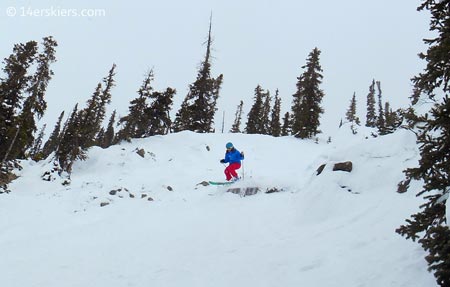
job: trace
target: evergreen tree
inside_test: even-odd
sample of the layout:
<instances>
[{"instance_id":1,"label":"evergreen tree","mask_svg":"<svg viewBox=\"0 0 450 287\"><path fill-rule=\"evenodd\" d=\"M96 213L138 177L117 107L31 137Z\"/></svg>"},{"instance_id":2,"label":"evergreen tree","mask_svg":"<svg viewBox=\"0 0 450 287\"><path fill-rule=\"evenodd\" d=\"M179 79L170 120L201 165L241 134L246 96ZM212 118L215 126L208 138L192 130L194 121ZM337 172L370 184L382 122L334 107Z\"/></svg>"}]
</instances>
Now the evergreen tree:
<instances>
[{"instance_id":1,"label":"evergreen tree","mask_svg":"<svg viewBox=\"0 0 450 287\"><path fill-rule=\"evenodd\" d=\"M377 81L376 83L378 91L378 115L376 123L376 126L380 134L385 134L386 132L385 118L385 114L383 110L382 94L381 85L380 81Z\"/></svg>"},{"instance_id":2,"label":"evergreen tree","mask_svg":"<svg viewBox=\"0 0 450 287\"><path fill-rule=\"evenodd\" d=\"M146 109L148 109L148 105L147 101L150 97L153 90L151 83L154 79L153 70L150 70L146 76L141 86L137 92L139 96L131 101L130 102L129 110L129 114L119 119L118 123L122 125L122 129L118 132L117 136L118 140L129 140L132 138L141 138L145 136L149 123L147 118L145 117L146 113Z\"/></svg>"},{"instance_id":3,"label":"evergreen tree","mask_svg":"<svg viewBox=\"0 0 450 287\"><path fill-rule=\"evenodd\" d=\"M274 106L271 114L270 131L271 135L275 137L279 137L281 134L280 111L281 113L281 100L279 96L279 92L277 88L275 95Z\"/></svg>"},{"instance_id":4,"label":"evergreen tree","mask_svg":"<svg viewBox=\"0 0 450 287\"><path fill-rule=\"evenodd\" d=\"M44 124L40 131L38 135L34 140L32 147L30 151L30 155L33 160L37 161L42 159L42 146L44 134L46 128L46 124Z\"/></svg>"},{"instance_id":5,"label":"evergreen tree","mask_svg":"<svg viewBox=\"0 0 450 287\"><path fill-rule=\"evenodd\" d=\"M114 63L107 76L103 79L104 87L99 83L90 99L87 102L87 107L82 110L78 110L78 103L75 107L70 117L65 124L57 150L56 157L63 172L71 173L73 163L77 160L85 160L87 157L86 150L98 142L99 134L102 130L102 123L104 119L106 111L106 105L110 103L111 97L111 90L114 85L114 79L116 65Z\"/></svg>"},{"instance_id":6,"label":"evergreen tree","mask_svg":"<svg viewBox=\"0 0 450 287\"><path fill-rule=\"evenodd\" d=\"M360 125L360 121L358 117L356 115L356 95L354 92L349 108L346 113L346 118L351 124L351 129L353 134L356 134L357 132L355 124L356 125Z\"/></svg>"},{"instance_id":7,"label":"evergreen tree","mask_svg":"<svg viewBox=\"0 0 450 287\"><path fill-rule=\"evenodd\" d=\"M376 105L375 94L375 80L373 80L372 83L369 88L369 92L367 96L367 107L366 122L366 126L369 127L376 127L376 118L377 120L376 114L375 103Z\"/></svg>"},{"instance_id":8,"label":"evergreen tree","mask_svg":"<svg viewBox=\"0 0 450 287\"><path fill-rule=\"evenodd\" d=\"M43 156L45 158L49 156L52 152L56 151L56 149L59 144L61 128L62 119L64 116L64 110L60 115L55 126L53 131L49 138L45 144L42 150Z\"/></svg>"},{"instance_id":9,"label":"evergreen tree","mask_svg":"<svg viewBox=\"0 0 450 287\"><path fill-rule=\"evenodd\" d=\"M241 99L240 103L237 108L235 115L235 119L233 124L230 130L231 133L241 133L240 127L241 125L242 116L243 108L243 102Z\"/></svg>"},{"instance_id":10,"label":"evergreen tree","mask_svg":"<svg viewBox=\"0 0 450 287\"><path fill-rule=\"evenodd\" d=\"M56 61L54 48L58 45L50 36L43 38L43 52L39 54L37 42L33 41L23 44L14 45L13 53L9 58L5 59L5 68L3 68L6 78L1 80L0 87L0 151L0 156L5 159L26 158L26 151L32 147L34 140L34 134L37 129L35 121L35 116L39 119L42 117L46 108L46 104L44 97L47 86L53 74L50 68L50 64Z\"/></svg>"},{"instance_id":11,"label":"evergreen tree","mask_svg":"<svg viewBox=\"0 0 450 287\"><path fill-rule=\"evenodd\" d=\"M271 134L270 125L270 121L271 103L271 99L269 91L266 91L268 92L264 94L264 101L261 118L262 124L262 126L261 124L262 130L261 129L260 134L268 135Z\"/></svg>"},{"instance_id":12,"label":"evergreen tree","mask_svg":"<svg viewBox=\"0 0 450 287\"><path fill-rule=\"evenodd\" d=\"M115 140L115 134L114 127L116 114L116 110L114 110L109 120L107 128L103 135L100 145L103 148L107 148L114 144Z\"/></svg>"},{"instance_id":13,"label":"evergreen tree","mask_svg":"<svg viewBox=\"0 0 450 287\"><path fill-rule=\"evenodd\" d=\"M223 75L219 75L216 79L211 77L211 47L212 43L211 28L211 20L210 22L206 53L204 61L201 64L197 79L194 83L189 86L189 91L182 104L180 109L177 113L174 123L174 131L190 130L199 133L206 133L214 131L214 117L217 109L216 104L223 79Z\"/></svg>"},{"instance_id":14,"label":"evergreen tree","mask_svg":"<svg viewBox=\"0 0 450 287\"><path fill-rule=\"evenodd\" d=\"M254 103L248 114L248 118L245 129L246 133L251 134L263 134L264 130L264 124L262 115L264 112L264 99L268 96L268 92L265 92L259 84L255 89Z\"/></svg>"},{"instance_id":15,"label":"evergreen tree","mask_svg":"<svg viewBox=\"0 0 450 287\"><path fill-rule=\"evenodd\" d=\"M286 112L283 118L283 124L281 130L281 136L287 136L289 135L291 131L290 132L291 123L290 116L289 112Z\"/></svg>"},{"instance_id":16,"label":"evergreen tree","mask_svg":"<svg viewBox=\"0 0 450 287\"><path fill-rule=\"evenodd\" d=\"M106 114L106 105L111 102L111 90L114 86L115 81L114 80L116 66L114 63L108 74L108 76L103 79L104 89L101 83L98 84L93 94L87 103L87 107L79 112L78 118L80 122L79 127L80 141L79 139L80 147L84 150L96 144L97 135L101 129L101 126Z\"/></svg>"},{"instance_id":17,"label":"evergreen tree","mask_svg":"<svg viewBox=\"0 0 450 287\"><path fill-rule=\"evenodd\" d=\"M64 126L60 141L58 147L56 151L56 159L58 160L60 168L61 168L60 172L66 172L71 173L73 163L77 160L83 160L87 158L86 152L81 146L81 136L80 132L81 128L81 123L80 114L78 110L78 104L76 104L70 116L66 122Z\"/></svg>"},{"instance_id":18,"label":"evergreen tree","mask_svg":"<svg viewBox=\"0 0 450 287\"><path fill-rule=\"evenodd\" d=\"M324 111L320 105L324 94L320 87L323 77L321 73L322 69L319 62L320 51L315 47L308 57L306 65L301 68L306 70L298 77L297 88L297 92L293 95L292 118L292 132L296 137L303 138L311 138L320 132L319 128L320 122L320 116Z\"/></svg>"},{"instance_id":19,"label":"evergreen tree","mask_svg":"<svg viewBox=\"0 0 450 287\"><path fill-rule=\"evenodd\" d=\"M132 138L140 138L159 134L162 135L169 133L172 125L169 112L170 112L176 90L171 88L168 88L163 92L154 91L151 84L154 79L154 74L152 69L147 75L138 91L139 97L130 102L129 114L118 121L123 126L117 135L118 140L129 140Z\"/></svg>"},{"instance_id":20,"label":"evergreen tree","mask_svg":"<svg viewBox=\"0 0 450 287\"><path fill-rule=\"evenodd\" d=\"M413 240L417 240L428 253L426 259L429 265L429 270L433 272L439 286L450 286L450 230L445 221L445 198L449 192L450 172L449 168L450 156L450 102L449 98L450 88L450 37L450 0L437 1L429 0L423 0L418 10L428 9L431 13L430 30L437 35L434 39L427 39L423 41L430 46L425 54L420 54L420 58L427 60L427 68L421 73L412 79L415 89L436 102L428 117L417 118L423 121L420 125L415 125L419 129L418 140L421 158L419 162L419 167L407 169L406 174L408 179L414 179L423 181L423 187L417 196L423 196L426 202L421 206L422 210L407 220L407 224L400 227L397 232L404 236ZM443 95L443 99L438 102L435 98L438 93Z\"/></svg>"},{"instance_id":21,"label":"evergreen tree","mask_svg":"<svg viewBox=\"0 0 450 287\"><path fill-rule=\"evenodd\" d=\"M146 136L160 135L164 135L169 133L171 129L172 123L170 117L170 112L173 102L173 97L176 93L176 89L168 88L163 92L158 92L156 91L150 94L150 98L152 102L148 108L145 111L146 118L148 119L149 125L149 130L146 134Z\"/></svg>"}]
</instances>

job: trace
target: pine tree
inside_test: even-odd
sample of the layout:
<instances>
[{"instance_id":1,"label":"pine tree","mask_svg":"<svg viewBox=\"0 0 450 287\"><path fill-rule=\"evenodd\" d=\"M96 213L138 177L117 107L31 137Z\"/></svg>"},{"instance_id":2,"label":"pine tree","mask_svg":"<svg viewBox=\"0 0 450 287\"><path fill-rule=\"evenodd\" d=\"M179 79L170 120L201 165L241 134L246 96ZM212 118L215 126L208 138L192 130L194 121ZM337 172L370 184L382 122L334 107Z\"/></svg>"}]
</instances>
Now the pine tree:
<instances>
[{"instance_id":1,"label":"pine tree","mask_svg":"<svg viewBox=\"0 0 450 287\"><path fill-rule=\"evenodd\" d=\"M18 114L22 105L22 101L25 95L24 94L29 84L31 76L27 74L28 70L35 60L35 56L37 52L37 42L31 41L24 44L16 44L13 49L13 53L9 57L4 60L5 67L2 69L5 75L5 79L1 79L0 86L0 158L2 162L11 159L15 159L18 151L11 153L20 130L20 125L18 122Z\"/></svg>"},{"instance_id":2,"label":"pine tree","mask_svg":"<svg viewBox=\"0 0 450 287\"><path fill-rule=\"evenodd\" d=\"M233 124L230 130L231 133L241 133L240 127L241 125L242 116L243 108L243 102L241 99L240 103L237 108L235 115L235 119Z\"/></svg>"},{"instance_id":3,"label":"pine tree","mask_svg":"<svg viewBox=\"0 0 450 287\"><path fill-rule=\"evenodd\" d=\"M449 97L450 89L450 48L448 44L450 40L450 0L437 1L426 0L419 6L418 11L426 9L431 12L430 30L436 34L436 38L423 40L429 46L426 54L422 53L418 56L427 61L427 68L421 73L412 79L417 95L417 91L435 101L435 105L431 110L428 117L418 118L424 122L415 126L419 128L418 139L421 158L419 162L419 167L411 168L406 171L407 179L414 179L423 181L423 187L417 196L423 196L426 201L421 207L422 210L407 220L407 224L397 229L400 234L415 241L416 239L428 253L426 259L429 265L429 270L433 272L439 286L450 286L450 230L445 221L445 205L444 196L449 194L450 172L449 168L450 156L450 101ZM434 100L438 93L444 95L441 101Z\"/></svg>"},{"instance_id":4,"label":"pine tree","mask_svg":"<svg viewBox=\"0 0 450 287\"><path fill-rule=\"evenodd\" d=\"M39 54L37 42L31 41L25 44L19 44L14 46L13 53L9 58L5 59L5 67L3 70L7 77L0 82L0 150L4 152L7 150L9 154L3 154L0 151L0 156L5 159L26 158L27 150L32 147L34 140L34 134L37 129L35 121L35 116L39 119L42 117L46 109L46 104L44 97L47 86L53 74L50 68L50 64L56 61L54 48L58 45L50 36L43 39L43 52Z\"/></svg>"},{"instance_id":5,"label":"pine tree","mask_svg":"<svg viewBox=\"0 0 450 287\"><path fill-rule=\"evenodd\" d=\"M111 102L111 90L114 86L115 81L114 80L116 66L114 63L108 74L108 76L103 79L104 89L101 83L98 84L93 94L87 103L87 107L79 112L78 118L80 122L79 129L80 139L79 141L80 147L84 150L95 145L98 133L101 129L101 126L106 114L106 105Z\"/></svg>"},{"instance_id":6,"label":"pine tree","mask_svg":"<svg viewBox=\"0 0 450 287\"><path fill-rule=\"evenodd\" d=\"M147 74L141 86L137 92L139 96L131 101L130 100L129 113L125 117L120 118L118 123L123 126L116 136L119 141L124 140L129 140L132 138L141 138L145 136L149 123L147 118L145 117L146 113L145 112L148 107L147 101L150 97L153 90L151 83L154 79L153 70L150 70Z\"/></svg>"},{"instance_id":7,"label":"pine tree","mask_svg":"<svg viewBox=\"0 0 450 287\"><path fill-rule=\"evenodd\" d=\"M375 94L375 80L373 80L372 83L369 88L369 92L367 96L367 107L366 122L366 126L369 127L376 127L376 118L377 120L376 114L375 103L376 105Z\"/></svg>"},{"instance_id":8,"label":"pine tree","mask_svg":"<svg viewBox=\"0 0 450 287\"><path fill-rule=\"evenodd\" d=\"M151 70L146 76L138 92L138 98L131 100L129 108L129 114L123 117L118 122L123 126L117 135L117 140L129 140L132 138L139 138L156 135L162 135L166 134L170 131L172 123L170 117L169 111L170 112L176 90L168 87L164 92L159 92L154 90L151 84L154 79L154 75L153 70Z\"/></svg>"},{"instance_id":9,"label":"pine tree","mask_svg":"<svg viewBox=\"0 0 450 287\"><path fill-rule=\"evenodd\" d=\"M291 119L289 112L286 112L283 118L283 124L281 130L281 136L288 136L291 132Z\"/></svg>"},{"instance_id":10,"label":"pine tree","mask_svg":"<svg viewBox=\"0 0 450 287\"><path fill-rule=\"evenodd\" d=\"M114 127L116 114L116 110L114 110L109 120L108 125L106 130L101 138L100 146L103 148L107 148L114 144L115 140L115 134Z\"/></svg>"},{"instance_id":11,"label":"pine tree","mask_svg":"<svg viewBox=\"0 0 450 287\"><path fill-rule=\"evenodd\" d=\"M214 131L214 117L217 109L216 104L223 79L223 75L219 75L216 79L211 77L211 47L212 43L211 28L212 22L210 21L206 53L205 58L201 65L196 81L189 86L189 91L182 104L180 109L177 113L174 123L174 131L190 130L199 133L206 133Z\"/></svg>"},{"instance_id":12,"label":"pine tree","mask_svg":"<svg viewBox=\"0 0 450 287\"><path fill-rule=\"evenodd\" d=\"M277 88L275 95L274 105L272 111L271 115L270 130L271 135L275 137L279 137L281 134L280 111L281 113L281 100L279 96L279 92Z\"/></svg>"},{"instance_id":13,"label":"pine tree","mask_svg":"<svg viewBox=\"0 0 450 287\"><path fill-rule=\"evenodd\" d=\"M56 159L58 160L60 168L61 168L60 172L64 171L70 174L72 170L72 164L77 160L83 160L87 158L86 152L81 146L81 133L80 135L81 123L80 114L78 110L78 104L76 104L70 116L66 122L64 126L60 141L56 151Z\"/></svg>"},{"instance_id":14,"label":"pine tree","mask_svg":"<svg viewBox=\"0 0 450 287\"><path fill-rule=\"evenodd\" d=\"M46 128L46 124L44 124L37 136L34 140L32 147L30 151L30 155L33 160L38 161L42 159L43 159L42 146L44 134Z\"/></svg>"},{"instance_id":15,"label":"pine tree","mask_svg":"<svg viewBox=\"0 0 450 287\"><path fill-rule=\"evenodd\" d=\"M385 134L386 132L385 116L385 112L383 110L382 92L381 87L381 82L379 81L376 82L378 93L378 115L376 123L376 126L380 134Z\"/></svg>"},{"instance_id":16,"label":"pine tree","mask_svg":"<svg viewBox=\"0 0 450 287\"><path fill-rule=\"evenodd\" d=\"M168 88L163 92L158 92L156 91L150 94L150 98L152 102L148 108L144 111L148 120L149 124L149 129L145 136L164 135L169 133L171 129L172 124L170 116L170 112L173 102L173 97L176 93L176 89Z\"/></svg>"},{"instance_id":17,"label":"pine tree","mask_svg":"<svg viewBox=\"0 0 450 287\"><path fill-rule=\"evenodd\" d=\"M264 123L262 115L264 112L264 99L268 96L268 92L264 91L259 84L255 89L254 103L248 114L248 118L245 129L246 133L251 134L263 134L264 130Z\"/></svg>"},{"instance_id":18,"label":"pine tree","mask_svg":"<svg viewBox=\"0 0 450 287\"><path fill-rule=\"evenodd\" d=\"M319 87L322 81L322 69L319 62L320 51L316 47L308 56L306 65L301 68L306 70L298 77L297 88L297 92L293 95L292 118L292 132L296 137L303 138L311 138L320 132L319 128L320 122L320 116L324 111L322 107L320 106L324 93Z\"/></svg>"},{"instance_id":19,"label":"pine tree","mask_svg":"<svg viewBox=\"0 0 450 287\"><path fill-rule=\"evenodd\" d=\"M43 158L44 158L48 157L51 153L55 151L59 144L60 138L61 127L62 119L64 116L64 110L60 115L59 117L52 133L45 144L44 145L43 150L42 148Z\"/></svg>"},{"instance_id":20,"label":"pine tree","mask_svg":"<svg viewBox=\"0 0 450 287\"><path fill-rule=\"evenodd\" d=\"M354 93L351 100L349 108L346 113L346 118L351 124L351 129L353 134L356 134L357 132L356 126L354 125L360 125L360 121L358 117L356 115L356 93Z\"/></svg>"},{"instance_id":21,"label":"pine tree","mask_svg":"<svg viewBox=\"0 0 450 287\"><path fill-rule=\"evenodd\" d=\"M270 122L271 102L271 98L270 93L268 90L264 95L264 101L261 118L262 123L261 127L262 127L260 134L268 135L271 134L270 126Z\"/></svg>"}]
</instances>

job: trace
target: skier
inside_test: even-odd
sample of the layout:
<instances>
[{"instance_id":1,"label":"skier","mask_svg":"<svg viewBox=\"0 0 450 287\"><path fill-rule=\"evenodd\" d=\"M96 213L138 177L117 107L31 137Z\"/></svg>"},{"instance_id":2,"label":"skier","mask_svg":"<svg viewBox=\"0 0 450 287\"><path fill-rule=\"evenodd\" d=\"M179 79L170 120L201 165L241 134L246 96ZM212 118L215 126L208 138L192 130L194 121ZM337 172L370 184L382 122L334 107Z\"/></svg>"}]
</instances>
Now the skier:
<instances>
[{"instance_id":1,"label":"skier","mask_svg":"<svg viewBox=\"0 0 450 287\"><path fill-rule=\"evenodd\" d=\"M244 158L244 153L240 152L236 149L234 147L232 143L228 142L226 145L226 149L225 158L220 160L221 163L229 163L229 165L225 168L224 172L226 176L226 180L229 181L231 180L234 181L240 180L239 179L237 172L235 171L241 167L241 162Z\"/></svg>"}]
</instances>

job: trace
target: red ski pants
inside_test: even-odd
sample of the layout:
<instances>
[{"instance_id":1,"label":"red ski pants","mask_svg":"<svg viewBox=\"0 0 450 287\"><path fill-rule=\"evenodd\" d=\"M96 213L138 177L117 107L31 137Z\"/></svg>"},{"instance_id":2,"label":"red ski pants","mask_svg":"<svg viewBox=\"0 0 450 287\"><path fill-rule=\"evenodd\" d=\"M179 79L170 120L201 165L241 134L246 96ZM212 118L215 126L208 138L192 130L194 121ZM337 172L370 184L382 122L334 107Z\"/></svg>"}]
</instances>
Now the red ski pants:
<instances>
[{"instance_id":1,"label":"red ski pants","mask_svg":"<svg viewBox=\"0 0 450 287\"><path fill-rule=\"evenodd\" d=\"M226 176L226 180L228 181L232 179L232 177L238 177L236 170L240 168L241 166L241 164L239 163L232 163L226 167L224 172Z\"/></svg>"}]
</instances>

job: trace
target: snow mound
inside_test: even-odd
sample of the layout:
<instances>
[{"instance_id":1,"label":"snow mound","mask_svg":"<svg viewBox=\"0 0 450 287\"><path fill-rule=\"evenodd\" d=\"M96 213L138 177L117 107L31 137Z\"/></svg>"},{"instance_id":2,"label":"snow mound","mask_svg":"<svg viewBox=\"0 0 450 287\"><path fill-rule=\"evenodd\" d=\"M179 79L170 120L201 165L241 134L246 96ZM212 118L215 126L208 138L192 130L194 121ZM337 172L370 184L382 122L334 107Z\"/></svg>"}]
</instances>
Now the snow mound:
<instances>
[{"instance_id":1,"label":"snow mound","mask_svg":"<svg viewBox=\"0 0 450 287\"><path fill-rule=\"evenodd\" d=\"M0 274L3 286L206 286L374 286L437 286L433 277L426 269L423 250L415 243L405 240L393 231L420 206L421 199L414 196L419 185L412 185L409 193L396 194L397 183L403 179L402 169L417 165L418 155L414 135L404 130L391 135L375 138L341 132L329 143L322 137L317 141L296 139L292 137L273 138L268 136L236 134L199 134L185 132L136 140L106 149L92 148L86 161L75 163L70 185L63 186L58 179L48 182L41 179L42 174L53 166L50 161L24 162L20 177L10 185L11 193L0 195ZM261 192L250 197L240 197L227 191L228 187L202 186L201 181L224 179L223 166L219 161L224 155L224 144L230 141L247 155L239 174L244 178L235 187L258 186ZM332 164L350 160L354 165L351 173L332 170ZM327 165L320 175L315 172L322 163ZM264 193L275 188L281 192Z\"/></svg>"}]
</instances>

